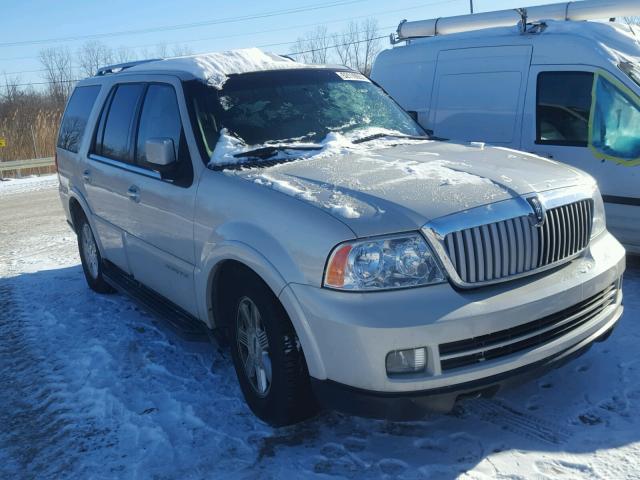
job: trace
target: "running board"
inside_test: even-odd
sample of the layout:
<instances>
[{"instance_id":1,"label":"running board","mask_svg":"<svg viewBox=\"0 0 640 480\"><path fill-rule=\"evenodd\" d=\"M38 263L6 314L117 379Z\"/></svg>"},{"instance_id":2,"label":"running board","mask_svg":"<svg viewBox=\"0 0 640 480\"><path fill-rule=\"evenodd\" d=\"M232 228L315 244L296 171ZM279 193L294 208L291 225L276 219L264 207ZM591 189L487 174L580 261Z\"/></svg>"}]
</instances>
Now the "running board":
<instances>
[{"instance_id":1,"label":"running board","mask_svg":"<svg viewBox=\"0 0 640 480\"><path fill-rule=\"evenodd\" d=\"M131 276L106 259L103 263L104 270L103 274L105 281L120 292L130 297L148 311L163 319L174 332L187 341L199 341L203 342L213 340L216 336L205 324L180 307L159 294L140 283Z\"/></svg>"}]
</instances>

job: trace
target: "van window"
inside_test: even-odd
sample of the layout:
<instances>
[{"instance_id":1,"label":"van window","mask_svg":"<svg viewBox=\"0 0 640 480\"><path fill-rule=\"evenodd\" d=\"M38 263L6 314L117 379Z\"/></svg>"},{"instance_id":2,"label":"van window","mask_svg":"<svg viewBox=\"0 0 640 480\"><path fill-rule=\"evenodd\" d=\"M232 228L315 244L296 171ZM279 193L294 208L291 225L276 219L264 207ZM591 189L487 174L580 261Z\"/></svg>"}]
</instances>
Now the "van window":
<instances>
[{"instance_id":1,"label":"van window","mask_svg":"<svg viewBox=\"0 0 640 480\"><path fill-rule=\"evenodd\" d=\"M67 105L61 124L58 139L57 146L62 149L77 153L82 140L88 119L91 112L100 89L99 85L91 86L77 87L74 91Z\"/></svg>"},{"instance_id":2,"label":"van window","mask_svg":"<svg viewBox=\"0 0 640 480\"><path fill-rule=\"evenodd\" d=\"M144 166L146 159L145 145L147 140L153 138L168 138L173 141L176 160L179 158L179 148L181 139L182 127L178 105L174 88L168 85L162 85L154 84L149 86L144 101L141 114L138 132L136 155L136 162Z\"/></svg>"},{"instance_id":3,"label":"van window","mask_svg":"<svg viewBox=\"0 0 640 480\"><path fill-rule=\"evenodd\" d=\"M140 98L144 89L144 84L120 84L117 88L112 97L111 103L107 111L102 113L105 117L102 132L102 139L98 138L96 141L96 153L109 158L126 162L132 162L131 141L131 129Z\"/></svg>"},{"instance_id":4,"label":"van window","mask_svg":"<svg viewBox=\"0 0 640 480\"><path fill-rule=\"evenodd\" d=\"M596 82L596 100L594 108L591 144L596 151L606 156L625 161L640 159L640 105L628 95L602 75L598 75Z\"/></svg>"},{"instance_id":5,"label":"van window","mask_svg":"<svg viewBox=\"0 0 640 480\"><path fill-rule=\"evenodd\" d=\"M536 143L540 144L570 146L581 146L586 147L588 143L588 125L592 99L593 73L587 72L544 72L539 74L537 84L537 97L536 120L537 134Z\"/></svg>"}]
</instances>

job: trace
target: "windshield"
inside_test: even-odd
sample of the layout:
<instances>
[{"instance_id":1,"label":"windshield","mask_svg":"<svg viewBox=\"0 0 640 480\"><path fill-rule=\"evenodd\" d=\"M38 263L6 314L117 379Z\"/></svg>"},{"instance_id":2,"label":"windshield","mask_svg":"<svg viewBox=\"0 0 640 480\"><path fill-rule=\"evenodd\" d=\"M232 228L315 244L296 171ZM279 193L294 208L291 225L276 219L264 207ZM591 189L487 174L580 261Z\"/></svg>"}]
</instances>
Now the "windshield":
<instances>
[{"instance_id":1,"label":"windshield","mask_svg":"<svg viewBox=\"0 0 640 480\"><path fill-rule=\"evenodd\" d=\"M378 87L358 73L325 69L303 69L297 70L260 72L231 76L221 90L201 85L192 89L193 103L198 127L208 156L212 153L219 133L224 129L248 145L263 145L283 143L319 143L331 133L349 134L349 138L358 139L358 130L362 130L362 136L383 133L411 136L426 136L418 124Z\"/></svg>"},{"instance_id":2,"label":"windshield","mask_svg":"<svg viewBox=\"0 0 640 480\"><path fill-rule=\"evenodd\" d=\"M624 61L619 64L619 68L626 74L640 87L640 64L628 61Z\"/></svg>"}]
</instances>

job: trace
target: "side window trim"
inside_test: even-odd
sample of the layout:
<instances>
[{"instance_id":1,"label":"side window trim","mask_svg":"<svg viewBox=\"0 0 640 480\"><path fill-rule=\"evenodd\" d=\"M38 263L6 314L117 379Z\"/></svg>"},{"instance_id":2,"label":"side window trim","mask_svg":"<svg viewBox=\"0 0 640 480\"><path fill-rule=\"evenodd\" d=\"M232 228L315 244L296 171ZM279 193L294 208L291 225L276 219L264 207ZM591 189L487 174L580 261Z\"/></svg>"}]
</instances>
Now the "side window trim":
<instances>
[{"instance_id":1,"label":"side window trim","mask_svg":"<svg viewBox=\"0 0 640 480\"><path fill-rule=\"evenodd\" d=\"M595 72L587 70L545 70L537 73L536 80L535 114L535 135L534 144L539 145L555 146L574 147L580 147L587 148L589 144L589 134L587 140L578 142L574 141L548 140L541 140L541 136L540 123L538 113L541 84L541 77L546 74L578 74L591 75L592 79L591 91L591 104L589 112L590 117L593 109L594 100L593 95L593 88L595 84L596 74ZM589 118L589 123L591 122L591 118Z\"/></svg>"},{"instance_id":2,"label":"side window trim","mask_svg":"<svg viewBox=\"0 0 640 480\"><path fill-rule=\"evenodd\" d=\"M94 133L91 148L89 149L90 155L101 154L101 152L96 152L96 149L99 144L101 151L103 141L104 133L104 127L111 105L116 88L112 87L106 97L101 109L99 120Z\"/></svg>"},{"instance_id":3,"label":"side window trim","mask_svg":"<svg viewBox=\"0 0 640 480\"><path fill-rule=\"evenodd\" d=\"M118 160L112 159L93 153L88 156L93 161L95 161L118 168L134 173L153 178L160 180L162 179L161 175L158 172L144 168Z\"/></svg>"}]
</instances>

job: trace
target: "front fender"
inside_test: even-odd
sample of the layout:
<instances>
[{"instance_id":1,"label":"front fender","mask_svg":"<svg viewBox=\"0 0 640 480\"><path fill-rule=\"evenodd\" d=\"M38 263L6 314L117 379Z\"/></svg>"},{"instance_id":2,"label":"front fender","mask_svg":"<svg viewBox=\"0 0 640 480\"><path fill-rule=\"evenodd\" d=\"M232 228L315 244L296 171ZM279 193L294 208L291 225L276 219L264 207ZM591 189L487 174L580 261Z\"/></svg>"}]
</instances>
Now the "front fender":
<instances>
[{"instance_id":1,"label":"front fender","mask_svg":"<svg viewBox=\"0 0 640 480\"><path fill-rule=\"evenodd\" d=\"M311 330L304 317L300 313L298 304L291 291L287 288L287 283L277 267L262 254L250 245L239 240L226 240L209 250L207 254L203 256L201 266L195 273L195 280L197 300L200 307L200 318L204 319L210 328L215 328L216 322L213 311L213 282L218 267L226 260L234 260L245 265L253 270L269 287L280 300L292 323L296 332L305 356L310 373L317 378L324 378L324 368L318 347Z\"/></svg>"}]
</instances>

